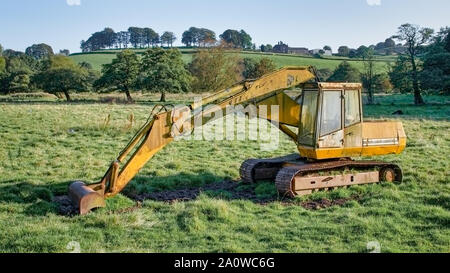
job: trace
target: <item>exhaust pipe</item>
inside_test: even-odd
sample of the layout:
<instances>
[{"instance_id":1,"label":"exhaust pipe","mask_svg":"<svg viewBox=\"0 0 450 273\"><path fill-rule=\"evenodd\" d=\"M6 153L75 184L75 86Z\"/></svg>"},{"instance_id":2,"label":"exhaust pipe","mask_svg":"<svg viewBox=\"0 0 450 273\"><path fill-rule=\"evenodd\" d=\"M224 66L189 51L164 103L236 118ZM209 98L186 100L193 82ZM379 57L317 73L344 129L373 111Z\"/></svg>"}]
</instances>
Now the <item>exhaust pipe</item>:
<instances>
[{"instance_id":1,"label":"exhaust pipe","mask_svg":"<svg viewBox=\"0 0 450 273\"><path fill-rule=\"evenodd\" d=\"M80 181L76 181L69 186L69 196L73 204L77 209L80 215L84 215L90 212L92 209L106 206L105 199L103 195L95 191L84 183Z\"/></svg>"}]
</instances>

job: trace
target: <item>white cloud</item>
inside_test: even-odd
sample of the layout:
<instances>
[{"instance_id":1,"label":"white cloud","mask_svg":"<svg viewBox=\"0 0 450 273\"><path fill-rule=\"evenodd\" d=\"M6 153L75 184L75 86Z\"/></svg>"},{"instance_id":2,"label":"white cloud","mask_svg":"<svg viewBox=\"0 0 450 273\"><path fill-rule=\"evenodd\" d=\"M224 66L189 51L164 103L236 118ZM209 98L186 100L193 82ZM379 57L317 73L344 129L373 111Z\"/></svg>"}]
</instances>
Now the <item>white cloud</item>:
<instances>
[{"instance_id":1,"label":"white cloud","mask_svg":"<svg viewBox=\"0 0 450 273\"><path fill-rule=\"evenodd\" d=\"M366 0L368 5L373 6L380 6L381 4L381 0Z\"/></svg>"},{"instance_id":2,"label":"white cloud","mask_svg":"<svg viewBox=\"0 0 450 273\"><path fill-rule=\"evenodd\" d=\"M81 0L66 0L67 4L70 6L77 6L81 5Z\"/></svg>"}]
</instances>

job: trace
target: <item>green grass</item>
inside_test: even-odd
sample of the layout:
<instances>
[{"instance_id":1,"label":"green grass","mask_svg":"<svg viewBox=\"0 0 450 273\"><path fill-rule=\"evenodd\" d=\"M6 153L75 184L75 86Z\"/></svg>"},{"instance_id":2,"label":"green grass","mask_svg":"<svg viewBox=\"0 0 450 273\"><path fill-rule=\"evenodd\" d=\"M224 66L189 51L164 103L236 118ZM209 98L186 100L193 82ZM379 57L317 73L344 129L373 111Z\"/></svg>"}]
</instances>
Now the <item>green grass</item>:
<instances>
[{"instance_id":1,"label":"green grass","mask_svg":"<svg viewBox=\"0 0 450 273\"><path fill-rule=\"evenodd\" d=\"M408 138L407 150L399 156L385 156L373 158L400 164L404 171L404 182L400 184L381 184L355 187L313 194L309 199L327 198L332 199L359 195L361 200L319 210L309 210L294 204L286 206L276 201L263 206L247 200L228 200L227 193L204 193L194 201L169 204L155 201L145 201L140 209L124 210L135 205L134 201L122 195L108 200L107 207L84 217L61 217L51 199L56 195L64 194L70 182L79 179L91 182L99 180L117 154L147 117L153 96L140 96L136 105L99 104L100 99L81 95L77 103L69 104L53 99L16 100L0 97L0 104L0 252L67 252L69 242L75 241L80 244L82 252L343 252L367 252L367 242L374 241L381 243L381 252L450 252L450 194L449 181L450 127L449 97L426 97L429 105L418 107L412 105L413 97L401 95L377 97L378 105L365 106L366 119L398 119L403 121ZM280 148L271 152L262 152L258 142L219 141L180 141L172 143L150 161L126 190L145 192L201 185L229 179L238 179L240 163L247 158L277 156L295 152L296 148L286 137L282 137ZM273 184L265 183L256 187L255 191L261 196L274 195ZM128 116L133 112L137 122L130 130ZM391 116L398 108L405 112L405 116ZM171 95L170 101L189 100ZM110 122L106 126L105 118L111 116Z\"/></svg>"},{"instance_id":2,"label":"green grass","mask_svg":"<svg viewBox=\"0 0 450 273\"><path fill-rule=\"evenodd\" d=\"M289 66L304 66L308 65L315 66L319 69L326 68L333 70L344 60L348 61L354 66L360 70L364 69L362 60L336 57L312 58L314 57L296 55L280 54L271 54L248 52L240 52L241 57L247 57L255 59L259 59L263 57L266 57L274 61L274 62L278 67ZM106 51L101 51L85 54L74 54L70 56L75 62L88 62L97 70L101 70L102 65L111 62L115 57L116 50L108 50ZM379 57L375 64L375 69L380 72L384 72L387 71L387 63L393 61L392 57L388 56L389 57ZM192 59L194 50L190 49L181 49L183 60L188 64ZM145 51L142 49L136 50L137 54L141 54Z\"/></svg>"}]
</instances>

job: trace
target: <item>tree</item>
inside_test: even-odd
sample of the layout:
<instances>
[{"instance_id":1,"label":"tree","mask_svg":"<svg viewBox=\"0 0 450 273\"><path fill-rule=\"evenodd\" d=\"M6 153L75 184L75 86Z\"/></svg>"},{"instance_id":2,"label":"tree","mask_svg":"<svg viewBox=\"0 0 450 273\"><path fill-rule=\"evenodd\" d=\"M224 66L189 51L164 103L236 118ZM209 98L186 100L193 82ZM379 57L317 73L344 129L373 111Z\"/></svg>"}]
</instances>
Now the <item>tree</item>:
<instances>
[{"instance_id":1,"label":"tree","mask_svg":"<svg viewBox=\"0 0 450 273\"><path fill-rule=\"evenodd\" d=\"M39 61L34 58L24 54L24 53L11 50L5 50L3 55L0 59L4 61L3 65L0 64L3 68L0 67L0 88L3 93L18 92L29 92L32 87L31 78L35 72L39 70Z\"/></svg>"},{"instance_id":2,"label":"tree","mask_svg":"<svg viewBox=\"0 0 450 273\"><path fill-rule=\"evenodd\" d=\"M72 101L69 92L70 91L74 90L79 91L87 90L86 81L87 74L86 71L76 64L68 57L60 55L57 55L50 58L44 65L44 69L33 77L33 81L42 89L49 93L56 94L62 92L68 101Z\"/></svg>"},{"instance_id":3,"label":"tree","mask_svg":"<svg viewBox=\"0 0 450 273\"><path fill-rule=\"evenodd\" d=\"M116 42L119 48L127 48L130 42L130 33L127 31L121 31L117 33L116 38Z\"/></svg>"},{"instance_id":4,"label":"tree","mask_svg":"<svg viewBox=\"0 0 450 273\"><path fill-rule=\"evenodd\" d=\"M152 41L152 47L154 47L161 43L160 35L157 32L153 37L151 43Z\"/></svg>"},{"instance_id":5,"label":"tree","mask_svg":"<svg viewBox=\"0 0 450 273\"><path fill-rule=\"evenodd\" d=\"M273 46L269 44L265 45L261 45L260 48L261 52L271 52L273 48Z\"/></svg>"},{"instance_id":6,"label":"tree","mask_svg":"<svg viewBox=\"0 0 450 273\"><path fill-rule=\"evenodd\" d=\"M145 36L144 31L142 28L136 27L131 27L127 30L130 34L130 42L133 46L135 48L142 47L145 42Z\"/></svg>"},{"instance_id":7,"label":"tree","mask_svg":"<svg viewBox=\"0 0 450 273\"><path fill-rule=\"evenodd\" d=\"M154 31L153 29L149 28L144 28L143 31L144 38L144 42L147 46L148 47L152 46L153 47L157 44L158 44L160 39L159 34Z\"/></svg>"},{"instance_id":8,"label":"tree","mask_svg":"<svg viewBox=\"0 0 450 273\"><path fill-rule=\"evenodd\" d=\"M26 56L29 58L33 58L29 56L22 52L13 50L11 49L7 49L3 51L2 55L7 58L17 57L21 57Z\"/></svg>"},{"instance_id":9,"label":"tree","mask_svg":"<svg viewBox=\"0 0 450 273\"><path fill-rule=\"evenodd\" d=\"M167 31L166 32L165 31L161 37L161 43L166 43L168 47L172 47L173 45L173 43L176 39L175 33Z\"/></svg>"},{"instance_id":10,"label":"tree","mask_svg":"<svg viewBox=\"0 0 450 273\"><path fill-rule=\"evenodd\" d=\"M3 74L6 70L6 59L4 57L0 56L0 74Z\"/></svg>"},{"instance_id":11,"label":"tree","mask_svg":"<svg viewBox=\"0 0 450 273\"><path fill-rule=\"evenodd\" d=\"M225 53L224 45L212 48L200 50L194 54L192 62L189 65L189 70L193 77L192 88L194 92L207 92L216 91L227 87L241 80L243 71L242 62L237 53Z\"/></svg>"},{"instance_id":12,"label":"tree","mask_svg":"<svg viewBox=\"0 0 450 273\"><path fill-rule=\"evenodd\" d=\"M361 80L361 76L359 71L355 68L350 65L347 61L343 61L334 71L332 75L328 78L327 82L360 82Z\"/></svg>"},{"instance_id":13,"label":"tree","mask_svg":"<svg viewBox=\"0 0 450 273\"><path fill-rule=\"evenodd\" d=\"M25 54L36 59L41 59L49 57L54 55L53 49L49 45L42 43L40 44L34 44L26 49Z\"/></svg>"},{"instance_id":14,"label":"tree","mask_svg":"<svg viewBox=\"0 0 450 273\"><path fill-rule=\"evenodd\" d=\"M0 56L2 56L3 52L3 48L1 44L0 45Z\"/></svg>"},{"instance_id":15,"label":"tree","mask_svg":"<svg viewBox=\"0 0 450 273\"><path fill-rule=\"evenodd\" d=\"M182 43L186 45L187 46L199 46L205 47L209 45L212 45L216 43L216 35L214 31L205 28L201 28L191 27L183 33L182 38Z\"/></svg>"},{"instance_id":16,"label":"tree","mask_svg":"<svg viewBox=\"0 0 450 273\"><path fill-rule=\"evenodd\" d=\"M267 74L276 70L276 66L274 62L270 59L266 57L264 57L257 61L251 58L244 58L243 61L244 66L243 77L246 79L255 79Z\"/></svg>"},{"instance_id":17,"label":"tree","mask_svg":"<svg viewBox=\"0 0 450 273\"><path fill-rule=\"evenodd\" d=\"M387 38L384 43L385 48L392 48L396 46L395 41L391 38Z\"/></svg>"},{"instance_id":18,"label":"tree","mask_svg":"<svg viewBox=\"0 0 450 273\"><path fill-rule=\"evenodd\" d=\"M412 71L411 75L412 75L414 94L414 101L416 105L420 105L424 104L424 101L421 92L419 84L419 77L417 63L417 59L420 52L423 46L429 42L431 38L434 31L429 28L422 28L416 25L408 24L402 24L398 29L398 34L392 37L393 38L402 41L406 43L408 57L411 64Z\"/></svg>"},{"instance_id":19,"label":"tree","mask_svg":"<svg viewBox=\"0 0 450 273\"><path fill-rule=\"evenodd\" d=\"M141 71L143 79L140 85L150 91L157 91L161 92L161 102L166 102L166 92L187 92L190 88L190 84L191 78L188 71L186 69L182 59L182 55L178 49L173 49L165 50L161 48L155 48L151 49L148 49L144 54L141 65Z\"/></svg>"},{"instance_id":20,"label":"tree","mask_svg":"<svg viewBox=\"0 0 450 273\"><path fill-rule=\"evenodd\" d=\"M199 44L201 30L199 28L193 27L191 27L183 33L182 38L182 43L183 43L187 46L194 46Z\"/></svg>"},{"instance_id":21,"label":"tree","mask_svg":"<svg viewBox=\"0 0 450 273\"><path fill-rule=\"evenodd\" d=\"M449 52L450 52L450 36L448 33L443 43L444 48Z\"/></svg>"},{"instance_id":22,"label":"tree","mask_svg":"<svg viewBox=\"0 0 450 273\"><path fill-rule=\"evenodd\" d=\"M399 55L396 61L392 67L390 67L389 76L391 82L394 88L398 90L399 92L404 93L410 92L413 88L413 83L411 70L412 72L411 64L407 56Z\"/></svg>"},{"instance_id":23,"label":"tree","mask_svg":"<svg viewBox=\"0 0 450 273\"><path fill-rule=\"evenodd\" d=\"M446 43L450 34L450 28L442 28L434 38L432 43L425 49L421 57L423 62L422 66L422 70L419 75L419 79L421 88L429 91L443 93L447 95L450 94L450 51L446 47Z\"/></svg>"},{"instance_id":24,"label":"tree","mask_svg":"<svg viewBox=\"0 0 450 273\"><path fill-rule=\"evenodd\" d=\"M393 87L389 77L387 73L381 73L375 75L373 81L373 88L374 92L383 92L387 93L391 91Z\"/></svg>"},{"instance_id":25,"label":"tree","mask_svg":"<svg viewBox=\"0 0 450 273\"><path fill-rule=\"evenodd\" d=\"M345 46L340 46L338 49L338 54L339 56L343 56L348 57L350 52L350 51L349 47Z\"/></svg>"},{"instance_id":26,"label":"tree","mask_svg":"<svg viewBox=\"0 0 450 273\"><path fill-rule=\"evenodd\" d=\"M81 68L87 72L86 80L88 88L88 90L91 90L94 85L99 78L101 77L101 73L98 71L93 69L92 65L89 63L84 61L79 63L78 64Z\"/></svg>"},{"instance_id":27,"label":"tree","mask_svg":"<svg viewBox=\"0 0 450 273\"><path fill-rule=\"evenodd\" d=\"M228 29L224 33L219 36L224 42L231 45L235 48L238 48L251 49L253 45L251 36L243 30L240 30L240 31Z\"/></svg>"},{"instance_id":28,"label":"tree","mask_svg":"<svg viewBox=\"0 0 450 273\"><path fill-rule=\"evenodd\" d=\"M360 58L364 58L369 52L373 53L373 49L367 47L363 45L361 45L356 51L356 56Z\"/></svg>"},{"instance_id":29,"label":"tree","mask_svg":"<svg viewBox=\"0 0 450 273\"><path fill-rule=\"evenodd\" d=\"M328 51L326 50L331 51L332 51L332 48L330 46L326 45L323 47L323 50Z\"/></svg>"},{"instance_id":30,"label":"tree","mask_svg":"<svg viewBox=\"0 0 450 273\"><path fill-rule=\"evenodd\" d=\"M127 98L128 102L133 102L130 92L132 90L136 87L137 80L139 72L139 60L136 54L131 50L125 50L119 53L118 53L115 59L113 59L112 63L103 65L102 71L103 75L96 81L94 85L97 89L100 88L115 88L120 90L125 93Z\"/></svg>"},{"instance_id":31,"label":"tree","mask_svg":"<svg viewBox=\"0 0 450 273\"><path fill-rule=\"evenodd\" d=\"M5 85L7 76L6 71L6 59L2 56L0 56L0 92L4 91L4 89L6 89L4 85Z\"/></svg>"},{"instance_id":32,"label":"tree","mask_svg":"<svg viewBox=\"0 0 450 273\"><path fill-rule=\"evenodd\" d=\"M368 104L373 104L374 102L374 80L376 75L375 72L375 63L374 50L370 49L367 48L366 50L362 50L362 56L363 60L364 70L362 74L362 80L364 88L367 90L368 96Z\"/></svg>"},{"instance_id":33,"label":"tree","mask_svg":"<svg viewBox=\"0 0 450 273\"><path fill-rule=\"evenodd\" d=\"M105 28L103 31L97 32L91 35L89 39L86 41L81 41L80 46L83 52L87 52L99 50L99 49L110 48L114 47L115 44L117 44L117 35L112 28Z\"/></svg>"},{"instance_id":34,"label":"tree","mask_svg":"<svg viewBox=\"0 0 450 273\"><path fill-rule=\"evenodd\" d=\"M204 47L208 45L212 45L216 43L217 42L216 37L216 35L214 31L205 28L201 28L199 34L200 34L198 40L199 45Z\"/></svg>"},{"instance_id":35,"label":"tree","mask_svg":"<svg viewBox=\"0 0 450 273\"><path fill-rule=\"evenodd\" d=\"M184 31L182 35L182 43L186 45L185 46L189 47L193 45L194 45L194 37L193 33L190 28L189 30Z\"/></svg>"},{"instance_id":36,"label":"tree","mask_svg":"<svg viewBox=\"0 0 450 273\"><path fill-rule=\"evenodd\" d=\"M224 33L219 36L224 42L231 45L236 48L240 47L241 45L241 37L240 33L236 30L233 30L229 29L225 31L224 32Z\"/></svg>"},{"instance_id":37,"label":"tree","mask_svg":"<svg viewBox=\"0 0 450 273\"><path fill-rule=\"evenodd\" d=\"M380 50L385 48L386 47L384 42L379 42L375 47L376 50Z\"/></svg>"},{"instance_id":38,"label":"tree","mask_svg":"<svg viewBox=\"0 0 450 273\"><path fill-rule=\"evenodd\" d=\"M240 47L245 48L243 49L248 49L252 48L252 39L250 35L243 30L240 30L239 34L240 38Z\"/></svg>"},{"instance_id":39,"label":"tree","mask_svg":"<svg viewBox=\"0 0 450 273\"><path fill-rule=\"evenodd\" d=\"M109 48L113 48L116 40L116 34L113 29L109 28L105 28L101 33L102 33L104 46Z\"/></svg>"},{"instance_id":40,"label":"tree","mask_svg":"<svg viewBox=\"0 0 450 273\"><path fill-rule=\"evenodd\" d=\"M62 49L64 50L60 50L59 53L60 55L69 56L70 55L70 51L67 49Z\"/></svg>"}]
</instances>

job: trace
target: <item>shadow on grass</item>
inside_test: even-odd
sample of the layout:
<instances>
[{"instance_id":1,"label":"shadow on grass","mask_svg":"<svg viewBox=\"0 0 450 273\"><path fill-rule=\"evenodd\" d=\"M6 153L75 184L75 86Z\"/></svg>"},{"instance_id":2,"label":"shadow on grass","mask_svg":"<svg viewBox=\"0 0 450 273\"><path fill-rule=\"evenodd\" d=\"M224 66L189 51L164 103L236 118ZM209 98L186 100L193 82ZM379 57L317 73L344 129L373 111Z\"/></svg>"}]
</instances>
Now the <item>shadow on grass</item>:
<instances>
[{"instance_id":1,"label":"shadow on grass","mask_svg":"<svg viewBox=\"0 0 450 273\"><path fill-rule=\"evenodd\" d=\"M148 199L165 202L172 202L178 200L187 201L194 200L202 193L206 194L211 197L230 200L235 199L241 199L250 200L256 203L265 203L278 200L278 196L275 187L272 183L264 183L251 185L247 185L219 177L209 173L203 173L196 175L180 173L179 175L160 177L138 176L122 191L124 196L136 201L142 201ZM68 187L72 181L68 181L59 183L54 183L47 185L41 185L26 181L20 182L16 180L4 181L0 183L0 203L5 204L11 204L11 208L16 204L24 207L24 214L30 216L44 216L50 213L60 214L60 204L56 201L59 197L67 195L67 191Z\"/></svg>"},{"instance_id":2,"label":"shadow on grass","mask_svg":"<svg viewBox=\"0 0 450 273\"><path fill-rule=\"evenodd\" d=\"M273 182L265 182L254 184L245 184L239 181L225 180L220 180L219 177L216 181L208 183L201 184L193 182L190 186L187 182L177 187L170 187L173 189L157 190L153 190L149 192L140 191L136 191L132 189L127 189L122 193L126 196L137 201L152 200L164 202L187 201L193 201L201 194L206 194L208 197L229 200L248 200L258 204L262 204L280 200ZM164 180L171 178L165 177Z\"/></svg>"},{"instance_id":3,"label":"shadow on grass","mask_svg":"<svg viewBox=\"0 0 450 273\"><path fill-rule=\"evenodd\" d=\"M123 194L129 198L139 202L150 200L169 203L194 201L202 194L206 195L211 198L225 200L246 200L261 205L265 205L274 202L280 202L283 206L296 205L313 210L322 209L335 206L342 206L351 201L358 201L362 199L362 195L355 194L343 197L338 194L334 196L330 196L330 199L321 197L310 200L308 199L296 198L292 199L279 194L273 181L260 182L252 184L246 184L241 181L235 181L214 176L209 173L198 176L193 175L149 178L140 177L124 190ZM143 190L143 179L151 180L153 187ZM198 180L208 176L216 178L214 180L202 182ZM184 179L189 179L187 183Z\"/></svg>"},{"instance_id":4,"label":"shadow on grass","mask_svg":"<svg viewBox=\"0 0 450 273\"><path fill-rule=\"evenodd\" d=\"M70 182L66 182L57 184L52 184L47 186L37 185L35 183L27 182L5 181L0 184L0 203L7 204L19 204L25 206L24 213L29 216L43 216L49 213L58 213L58 206L53 201L54 195L61 194L67 190L67 187Z\"/></svg>"},{"instance_id":5,"label":"shadow on grass","mask_svg":"<svg viewBox=\"0 0 450 273\"><path fill-rule=\"evenodd\" d=\"M334 200L323 199L303 202L301 200L285 198L278 194L274 183L270 181L253 184L246 184L209 173L202 173L197 175L180 173L179 175L160 177L138 176L123 190L122 194L138 203L148 200L170 203L180 201L186 202L195 200L202 194L214 199L229 200L246 200L257 204L264 205L273 202L281 202L286 205L300 205L309 209L325 208L336 205L342 205L350 200L354 200L354 197ZM62 207L63 203L58 201L61 197L67 199L67 187L74 181L68 181L60 183L53 183L47 186L28 182L6 181L0 183L0 204L11 204L11 211L15 210L14 205L24 206L23 213L28 216L44 216L51 213L62 215L72 215L75 208ZM117 211L128 211L129 208L121 208Z\"/></svg>"}]
</instances>

